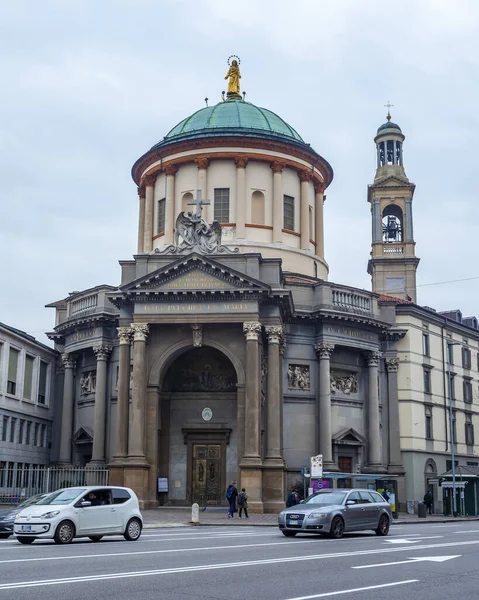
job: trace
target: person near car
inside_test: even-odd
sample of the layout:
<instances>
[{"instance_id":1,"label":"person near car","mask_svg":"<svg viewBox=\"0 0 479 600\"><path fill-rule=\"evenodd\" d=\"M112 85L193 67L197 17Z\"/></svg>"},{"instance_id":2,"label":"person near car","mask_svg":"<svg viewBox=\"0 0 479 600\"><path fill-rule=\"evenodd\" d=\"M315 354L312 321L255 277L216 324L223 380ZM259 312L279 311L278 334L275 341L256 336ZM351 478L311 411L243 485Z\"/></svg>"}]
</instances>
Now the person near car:
<instances>
[{"instance_id":1,"label":"person near car","mask_svg":"<svg viewBox=\"0 0 479 600\"><path fill-rule=\"evenodd\" d=\"M428 514L432 515L432 511L433 499L432 494L430 490L427 490L423 500L426 507L426 510L430 513Z\"/></svg>"},{"instance_id":2,"label":"person near car","mask_svg":"<svg viewBox=\"0 0 479 600\"><path fill-rule=\"evenodd\" d=\"M232 482L228 487L226 493L226 498L229 503L228 518L234 518L234 513L236 510L236 502L238 494L237 483L236 481L232 481Z\"/></svg>"},{"instance_id":3,"label":"person near car","mask_svg":"<svg viewBox=\"0 0 479 600\"><path fill-rule=\"evenodd\" d=\"M237 503L239 510L239 518L242 518L242 511L244 511L245 517L249 518L247 510L248 506L247 501L248 496L247 496L245 488L242 488L241 493L240 492L237 499Z\"/></svg>"},{"instance_id":4,"label":"person near car","mask_svg":"<svg viewBox=\"0 0 479 600\"><path fill-rule=\"evenodd\" d=\"M299 503L299 496L297 490L293 489L288 497L286 501L286 507L290 507L294 506Z\"/></svg>"},{"instance_id":5,"label":"person near car","mask_svg":"<svg viewBox=\"0 0 479 600\"><path fill-rule=\"evenodd\" d=\"M97 506L101 505L101 501L94 492L90 492L87 497L86 500L90 502L91 504L91 506Z\"/></svg>"}]
</instances>

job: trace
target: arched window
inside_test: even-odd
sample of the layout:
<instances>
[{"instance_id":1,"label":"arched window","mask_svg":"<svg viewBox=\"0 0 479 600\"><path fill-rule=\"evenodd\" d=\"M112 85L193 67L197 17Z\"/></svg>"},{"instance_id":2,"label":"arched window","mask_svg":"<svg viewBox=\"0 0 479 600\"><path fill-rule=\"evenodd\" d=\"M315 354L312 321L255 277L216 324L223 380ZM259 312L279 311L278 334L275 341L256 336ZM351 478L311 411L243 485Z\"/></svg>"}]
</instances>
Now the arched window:
<instances>
[{"instance_id":1,"label":"arched window","mask_svg":"<svg viewBox=\"0 0 479 600\"><path fill-rule=\"evenodd\" d=\"M193 199L193 194L189 192L186 192L182 197L182 211L185 212L191 211L193 207L188 205Z\"/></svg>"},{"instance_id":2,"label":"arched window","mask_svg":"<svg viewBox=\"0 0 479 600\"><path fill-rule=\"evenodd\" d=\"M383 242L388 243L403 242L403 214L401 209L399 206L391 204L386 207L383 212L382 221Z\"/></svg>"},{"instance_id":3,"label":"arched window","mask_svg":"<svg viewBox=\"0 0 479 600\"><path fill-rule=\"evenodd\" d=\"M254 191L252 195L251 206L251 217L252 223L264 225L265 223L265 200L263 192L259 191Z\"/></svg>"}]
</instances>

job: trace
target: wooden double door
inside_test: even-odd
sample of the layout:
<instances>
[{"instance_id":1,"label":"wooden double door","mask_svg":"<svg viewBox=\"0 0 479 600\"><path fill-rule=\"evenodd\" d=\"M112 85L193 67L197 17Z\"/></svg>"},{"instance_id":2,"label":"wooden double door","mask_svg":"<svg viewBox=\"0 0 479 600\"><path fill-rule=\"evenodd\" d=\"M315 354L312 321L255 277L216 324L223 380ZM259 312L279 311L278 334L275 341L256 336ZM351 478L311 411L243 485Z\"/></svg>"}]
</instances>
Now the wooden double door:
<instances>
[{"instance_id":1,"label":"wooden double door","mask_svg":"<svg viewBox=\"0 0 479 600\"><path fill-rule=\"evenodd\" d=\"M192 501L197 502L200 506L209 505L217 505L221 504L224 494L222 476L223 467L222 454L222 448L221 444L206 444L194 443L192 449L193 458L192 465Z\"/></svg>"}]
</instances>

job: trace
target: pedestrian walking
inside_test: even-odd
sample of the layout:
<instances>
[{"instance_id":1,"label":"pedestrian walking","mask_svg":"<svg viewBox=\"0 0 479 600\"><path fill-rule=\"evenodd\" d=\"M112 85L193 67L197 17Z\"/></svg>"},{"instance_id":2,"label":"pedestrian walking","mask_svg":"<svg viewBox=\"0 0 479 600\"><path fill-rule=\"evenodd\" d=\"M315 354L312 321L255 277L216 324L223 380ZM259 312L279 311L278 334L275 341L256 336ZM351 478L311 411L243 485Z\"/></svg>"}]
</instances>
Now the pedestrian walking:
<instances>
[{"instance_id":1,"label":"pedestrian walking","mask_svg":"<svg viewBox=\"0 0 479 600\"><path fill-rule=\"evenodd\" d=\"M430 513L428 514L432 515L432 511L433 499L432 494L430 490L427 490L423 500L424 500L424 504L426 505L426 510Z\"/></svg>"},{"instance_id":2,"label":"pedestrian walking","mask_svg":"<svg viewBox=\"0 0 479 600\"><path fill-rule=\"evenodd\" d=\"M238 494L238 491L236 486L238 482L234 481L228 486L226 493L226 498L229 503L228 518L234 518L234 512L236 512L236 502Z\"/></svg>"},{"instance_id":3,"label":"pedestrian walking","mask_svg":"<svg viewBox=\"0 0 479 600\"><path fill-rule=\"evenodd\" d=\"M239 510L239 518L242 518L242 511L244 511L245 517L249 518L247 510L248 507L247 500L248 497L246 493L245 488L242 488L241 493L240 492L237 499L237 503Z\"/></svg>"},{"instance_id":4,"label":"pedestrian walking","mask_svg":"<svg viewBox=\"0 0 479 600\"><path fill-rule=\"evenodd\" d=\"M297 490L293 489L286 501L286 507L290 507L294 506L299 503L299 496Z\"/></svg>"}]
</instances>

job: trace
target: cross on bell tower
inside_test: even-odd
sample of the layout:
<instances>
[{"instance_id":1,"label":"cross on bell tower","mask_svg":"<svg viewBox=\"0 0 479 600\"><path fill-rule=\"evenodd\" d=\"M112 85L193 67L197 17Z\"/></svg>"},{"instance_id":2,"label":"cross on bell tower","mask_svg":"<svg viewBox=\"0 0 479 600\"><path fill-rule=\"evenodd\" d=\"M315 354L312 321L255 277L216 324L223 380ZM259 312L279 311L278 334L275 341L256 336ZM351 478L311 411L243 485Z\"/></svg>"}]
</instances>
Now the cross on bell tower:
<instances>
[{"instance_id":1,"label":"cross on bell tower","mask_svg":"<svg viewBox=\"0 0 479 600\"><path fill-rule=\"evenodd\" d=\"M415 243L413 233L413 224L412 203L415 185L409 181L403 166L403 144L405 137L399 126L391 121L390 109L393 105L389 102L384 106L388 108L387 121L379 127L375 138L377 158L377 168L374 183L368 186L368 201L371 205L372 225L372 236L371 257L368 263L368 272L372 278L372 291L381 294L416 302L416 273L419 260L415 254Z\"/></svg>"}]
</instances>

